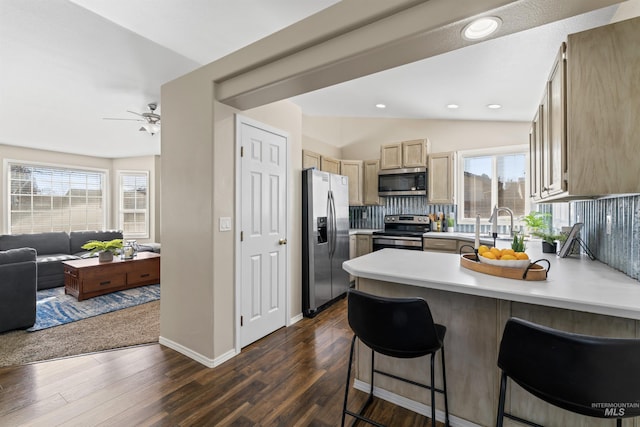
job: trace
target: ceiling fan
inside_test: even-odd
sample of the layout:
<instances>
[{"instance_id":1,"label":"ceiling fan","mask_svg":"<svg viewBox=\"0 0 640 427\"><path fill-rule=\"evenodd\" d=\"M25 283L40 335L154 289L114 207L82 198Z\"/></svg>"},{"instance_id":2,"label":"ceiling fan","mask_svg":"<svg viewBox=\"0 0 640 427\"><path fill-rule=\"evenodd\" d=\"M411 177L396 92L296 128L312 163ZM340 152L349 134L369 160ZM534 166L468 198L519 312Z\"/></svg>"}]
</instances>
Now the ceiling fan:
<instances>
[{"instance_id":1,"label":"ceiling fan","mask_svg":"<svg viewBox=\"0 0 640 427\"><path fill-rule=\"evenodd\" d=\"M124 120L144 122L142 126L138 131L145 131L153 135L160 131L160 125L161 115L154 113L157 107L157 103L153 102L148 104L149 112L140 113L129 110L127 112L134 114L140 117L135 119L131 118L102 118L105 120Z\"/></svg>"}]
</instances>

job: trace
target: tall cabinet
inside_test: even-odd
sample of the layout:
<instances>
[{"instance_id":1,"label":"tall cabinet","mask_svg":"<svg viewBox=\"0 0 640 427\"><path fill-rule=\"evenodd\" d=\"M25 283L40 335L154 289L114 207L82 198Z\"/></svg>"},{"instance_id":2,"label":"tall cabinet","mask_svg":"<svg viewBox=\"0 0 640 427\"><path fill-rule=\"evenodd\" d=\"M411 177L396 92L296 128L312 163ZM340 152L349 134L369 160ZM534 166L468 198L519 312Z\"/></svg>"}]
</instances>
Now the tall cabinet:
<instances>
[{"instance_id":1,"label":"tall cabinet","mask_svg":"<svg viewBox=\"0 0 640 427\"><path fill-rule=\"evenodd\" d=\"M640 134L640 45L640 17L569 35L566 44L562 45L552 68L540 109L532 123L530 139L532 158L531 167L532 197L543 202L594 197L608 195L640 192L640 181L637 177L640 154L637 141Z\"/></svg>"},{"instance_id":2,"label":"tall cabinet","mask_svg":"<svg viewBox=\"0 0 640 427\"><path fill-rule=\"evenodd\" d=\"M429 203L438 204L454 204L454 177L455 153L451 152L440 153L430 154L428 158L428 199Z\"/></svg>"}]
</instances>

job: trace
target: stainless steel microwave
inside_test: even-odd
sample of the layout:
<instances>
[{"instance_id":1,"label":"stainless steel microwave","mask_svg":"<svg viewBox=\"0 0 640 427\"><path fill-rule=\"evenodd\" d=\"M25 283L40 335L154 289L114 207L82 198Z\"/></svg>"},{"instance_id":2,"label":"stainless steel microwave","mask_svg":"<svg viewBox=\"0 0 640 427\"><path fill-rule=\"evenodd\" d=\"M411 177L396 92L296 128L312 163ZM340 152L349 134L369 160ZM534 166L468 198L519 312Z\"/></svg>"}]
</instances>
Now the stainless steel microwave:
<instances>
[{"instance_id":1,"label":"stainless steel microwave","mask_svg":"<svg viewBox=\"0 0 640 427\"><path fill-rule=\"evenodd\" d=\"M379 196L426 196L427 192L427 170L424 166L420 168L410 168L383 170L378 171L378 192Z\"/></svg>"}]
</instances>

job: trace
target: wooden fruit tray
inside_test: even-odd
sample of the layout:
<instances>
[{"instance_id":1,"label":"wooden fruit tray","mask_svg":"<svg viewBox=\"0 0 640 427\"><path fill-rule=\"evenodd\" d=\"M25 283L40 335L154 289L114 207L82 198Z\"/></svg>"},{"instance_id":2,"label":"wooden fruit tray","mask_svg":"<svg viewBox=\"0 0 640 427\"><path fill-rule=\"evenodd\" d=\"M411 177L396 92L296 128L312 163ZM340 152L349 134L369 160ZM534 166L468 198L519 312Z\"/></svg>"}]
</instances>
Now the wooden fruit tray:
<instances>
[{"instance_id":1,"label":"wooden fruit tray","mask_svg":"<svg viewBox=\"0 0 640 427\"><path fill-rule=\"evenodd\" d=\"M496 266L476 261L476 255L473 253L468 253L466 254L461 254L460 261L460 265L468 269L486 274L513 279L532 281L539 281L546 280L550 265L549 261L545 259L538 260L533 262L526 268L517 268ZM536 264L541 261L545 261L548 265L546 269L544 267Z\"/></svg>"}]
</instances>

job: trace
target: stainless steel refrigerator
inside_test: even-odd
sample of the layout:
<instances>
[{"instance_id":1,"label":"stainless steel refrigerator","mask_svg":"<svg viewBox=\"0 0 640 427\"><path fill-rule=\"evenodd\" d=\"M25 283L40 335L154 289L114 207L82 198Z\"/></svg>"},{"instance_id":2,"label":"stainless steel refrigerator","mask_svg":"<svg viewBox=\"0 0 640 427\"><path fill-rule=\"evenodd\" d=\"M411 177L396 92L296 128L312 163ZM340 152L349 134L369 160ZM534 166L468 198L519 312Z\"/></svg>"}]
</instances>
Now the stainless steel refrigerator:
<instances>
[{"instance_id":1,"label":"stainless steel refrigerator","mask_svg":"<svg viewBox=\"0 0 640 427\"><path fill-rule=\"evenodd\" d=\"M342 269L342 263L349 258L349 216L348 193L348 177L310 169L302 171L303 201L303 281L303 314L308 317L312 317L335 300L346 293L349 286L349 274Z\"/></svg>"}]
</instances>

